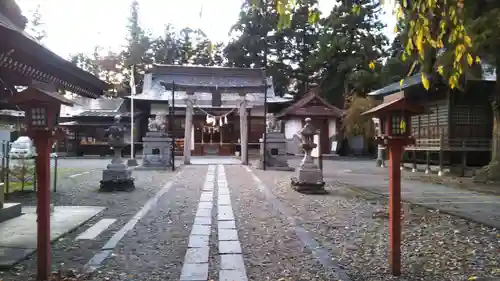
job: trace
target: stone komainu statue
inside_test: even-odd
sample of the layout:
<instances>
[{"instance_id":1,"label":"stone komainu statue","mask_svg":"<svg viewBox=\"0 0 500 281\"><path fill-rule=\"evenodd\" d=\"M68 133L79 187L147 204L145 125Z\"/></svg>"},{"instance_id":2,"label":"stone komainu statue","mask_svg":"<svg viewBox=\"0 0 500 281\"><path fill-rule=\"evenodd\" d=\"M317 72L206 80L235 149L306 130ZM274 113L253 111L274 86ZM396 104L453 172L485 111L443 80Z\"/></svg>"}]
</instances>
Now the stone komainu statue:
<instances>
[{"instance_id":1,"label":"stone komainu statue","mask_svg":"<svg viewBox=\"0 0 500 281\"><path fill-rule=\"evenodd\" d=\"M266 116L266 126L267 132L281 132L281 120L277 120L272 113L267 113Z\"/></svg>"},{"instance_id":2,"label":"stone komainu statue","mask_svg":"<svg viewBox=\"0 0 500 281\"><path fill-rule=\"evenodd\" d=\"M156 115L155 118L149 118L148 127L149 131L158 132L158 131L162 132L165 131L166 125L166 119L164 115Z\"/></svg>"}]
</instances>

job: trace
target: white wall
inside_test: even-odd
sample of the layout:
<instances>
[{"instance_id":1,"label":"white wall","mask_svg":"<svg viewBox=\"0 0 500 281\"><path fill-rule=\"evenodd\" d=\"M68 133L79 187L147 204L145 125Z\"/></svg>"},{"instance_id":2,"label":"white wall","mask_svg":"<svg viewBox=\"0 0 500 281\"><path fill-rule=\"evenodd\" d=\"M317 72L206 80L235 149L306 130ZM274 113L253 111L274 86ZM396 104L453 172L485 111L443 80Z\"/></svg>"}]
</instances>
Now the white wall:
<instances>
[{"instance_id":1,"label":"white wall","mask_svg":"<svg viewBox=\"0 0 500 281\"><path fill-rule=\"evenodd\" d=\"M332 136L336 135L337 131L337 121L336 119L333 119L329 120L329 129L328 127L329 134L329 138L334 137Z\"/></svg>"},{"instance_id":2,"label":"white wall","mask_svg":"<svg viewBox=\"0 0 500 281\"><path fill-rule=\"evenodd\" d=\"M292 139L294 134L297 134L302 128L302 119L298 118L291 118L289 119L284 121L285 131L285 137L288 139Z\"/></svg>"}]
</instances>

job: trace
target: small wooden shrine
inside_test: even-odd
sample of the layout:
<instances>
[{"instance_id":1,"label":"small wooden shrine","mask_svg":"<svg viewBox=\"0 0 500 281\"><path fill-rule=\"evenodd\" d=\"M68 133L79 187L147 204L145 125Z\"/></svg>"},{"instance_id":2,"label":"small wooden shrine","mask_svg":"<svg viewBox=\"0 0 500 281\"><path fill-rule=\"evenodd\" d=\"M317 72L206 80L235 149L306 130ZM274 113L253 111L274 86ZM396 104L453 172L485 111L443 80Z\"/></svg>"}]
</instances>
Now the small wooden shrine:
<instances>
[{"instance_id":1,"label":"small wooden shrine","mask_svg":"<svg viewBox=\"0 0 500 281\"><path fill-rule=\"evenodd\" d=\"M127 131L125 135L125 142L130 143L130 120L131 114L127 107L125 100L120 98L107 98L91 99L79 97L73 100L75 104L73 107L61 107L61 117L65 119L58 124L64 128L67 134L66 140L59 142L57 148L59 152L66 153L70 155L80 156L87 155L111 155L112 152L105 136L106 129L113 124L115 116L120 115L122 123ZM144 127L141 123L142 119L135 118L135 131L137 132ZM140 139L136 136L134 142L135 146L140 149ZM136 118L141 115L140 111L135 110L134 114ZM124 150L124 154L129 153L130 149L129 144Z\"/></svg>"},{"instance_id":2,"label":"small wooden shrine","mask_svg":"<svg viewBox=\"0 0 500 281\"><path fill-rule=\"evenodd\" d=\"M277 114L276 117L284 121L283 128L286 138L289 140L293 139L294 135L298 133L305 124L305 118L309 117L313 120L311 124L321 132L320 139L323 154L329 154L331 149L331 144L339 130L340 123L343 113L343 111L329 103L319 95L319 88L313 88L301 98Z\"/></svg>"}]
</instances>

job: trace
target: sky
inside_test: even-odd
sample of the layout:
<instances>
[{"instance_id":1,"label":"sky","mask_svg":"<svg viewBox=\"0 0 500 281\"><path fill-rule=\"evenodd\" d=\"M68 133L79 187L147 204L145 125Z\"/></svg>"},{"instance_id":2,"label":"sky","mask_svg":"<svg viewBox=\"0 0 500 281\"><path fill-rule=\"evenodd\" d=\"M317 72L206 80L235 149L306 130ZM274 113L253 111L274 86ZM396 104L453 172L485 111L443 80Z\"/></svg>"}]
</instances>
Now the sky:
<instances>
[{"instance_id":1,"label":"sky","mask_svg":"<svg viewBox=\"0 0 500 281\"><path fill-rule=\"evenodd\" d=\"M39 5L47 36L42 43L59 55L66 58L70 55L78 52L91 53L96 45L102 46L105 52L120 50L126 36L127 19L130 14L130 6L131 0L16 0L25 16L29 17L33 10ZM227 41L230 28L237 21L240 7L243 0L139 0L139 16L141 25L155 35L161 35L165 26L169 23L176 27L189 27L202 29L212 41ZM391 37L395 21L388 7L386 15L381 18L387 26L386 31L387 35ZM334 0L319 0L321 11L326 14L333 7Z\"/></svg>"}]
</instances>

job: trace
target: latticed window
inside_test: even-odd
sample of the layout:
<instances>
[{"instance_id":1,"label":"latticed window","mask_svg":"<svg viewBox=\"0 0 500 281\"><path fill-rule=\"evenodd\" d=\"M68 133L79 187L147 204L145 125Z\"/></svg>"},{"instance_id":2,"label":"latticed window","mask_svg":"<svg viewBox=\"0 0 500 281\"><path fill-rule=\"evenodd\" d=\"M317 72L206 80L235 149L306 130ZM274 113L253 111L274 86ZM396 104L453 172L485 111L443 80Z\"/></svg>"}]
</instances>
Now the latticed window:
<instances>
[{"instance_id":1,"label":"latticed window","mask_svg":"<svg viewBox=\"0 0 500 281\"><path fill-rule=\"evenodd\" d=\"M46 114L47 113L45 108L33 108L31 109L32 113L32 125L37 126L43 126L47 125Z\"/></svg>"},{"instance_id":2,"label":"latticed window","mask_svg":"<svg viewBox=\"0 0 500 281\"><path fill-rule=\"evenodd\" d=\"M392 114L390 118L390 122L391 130L390 135L398 136L406 134L408 129L408 123L404 115L400 114Z\"/></svg>"}]
</instances>

